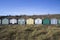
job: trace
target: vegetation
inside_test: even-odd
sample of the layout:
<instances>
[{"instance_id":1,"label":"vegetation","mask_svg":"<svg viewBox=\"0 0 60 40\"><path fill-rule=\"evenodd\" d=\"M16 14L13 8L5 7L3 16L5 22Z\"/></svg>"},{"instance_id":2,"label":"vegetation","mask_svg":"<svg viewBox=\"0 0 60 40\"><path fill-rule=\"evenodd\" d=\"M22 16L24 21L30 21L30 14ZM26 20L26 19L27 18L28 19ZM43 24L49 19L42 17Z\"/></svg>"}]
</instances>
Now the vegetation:
<instances>
[{"instance_id":1,"label":"vegetation","mask_svg":"<svg viewBox=\"0 0 60 40\"><path fill-rule=\"evenodd\" d=\"M60 26L58 25L49 25L51 26L45 25L0 25L0 40L60 40Z\"/></svg>"}]
</instances>

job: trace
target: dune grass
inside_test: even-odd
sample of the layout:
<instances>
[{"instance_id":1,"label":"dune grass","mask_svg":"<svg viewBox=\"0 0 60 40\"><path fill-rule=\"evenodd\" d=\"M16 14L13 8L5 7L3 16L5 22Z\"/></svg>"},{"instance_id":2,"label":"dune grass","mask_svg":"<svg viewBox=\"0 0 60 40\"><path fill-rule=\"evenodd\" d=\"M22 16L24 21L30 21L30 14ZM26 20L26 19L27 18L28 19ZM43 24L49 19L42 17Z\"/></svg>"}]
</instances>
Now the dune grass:
<instances>
[{"instance_id":1,"label":"dune grass","mask_svg":"<svg viewBox=\"0 0 60 40\"><path fill-rule=\"evenodd\" d=\"M53 25L48 26L50 25L0 25L0 40L60 40L60 26L58 24L57 26L55 25L51 26Z\"/></svg>"}]
</instances>

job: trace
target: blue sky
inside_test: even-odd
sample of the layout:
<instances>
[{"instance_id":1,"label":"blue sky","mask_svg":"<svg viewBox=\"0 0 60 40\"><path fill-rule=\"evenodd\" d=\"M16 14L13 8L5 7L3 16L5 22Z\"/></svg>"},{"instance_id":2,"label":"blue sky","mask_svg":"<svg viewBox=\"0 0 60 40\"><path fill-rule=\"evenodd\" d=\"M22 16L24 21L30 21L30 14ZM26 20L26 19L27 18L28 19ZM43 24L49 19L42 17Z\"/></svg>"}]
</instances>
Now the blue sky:
<instances>
[{"instance_id":1,"label":"blue sky","mask_svg":"<svg viewBox=\"0 0 60 40\"><path fill-rule=\"evenodd\" d=\"M0 15L36 15L49 14L60 14L60 0L0 0Z\"/></svg>"}]
</instances>

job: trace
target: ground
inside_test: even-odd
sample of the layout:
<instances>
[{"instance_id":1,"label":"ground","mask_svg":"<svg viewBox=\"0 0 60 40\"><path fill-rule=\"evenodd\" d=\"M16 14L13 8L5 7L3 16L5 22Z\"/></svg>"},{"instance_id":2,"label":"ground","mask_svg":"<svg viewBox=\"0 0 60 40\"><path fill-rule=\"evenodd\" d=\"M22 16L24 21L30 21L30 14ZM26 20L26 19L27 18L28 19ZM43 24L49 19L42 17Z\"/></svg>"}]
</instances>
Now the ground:
<instances>
[{"instance_id":1,"label":"ground","mask_svg":"<svg viewBox=\"0 0 60 40\"><path fill-rule=\"evenodd\" d=\"M60 25L0 25L0 40L60 40Z\"/></svg>"}]
</instances>

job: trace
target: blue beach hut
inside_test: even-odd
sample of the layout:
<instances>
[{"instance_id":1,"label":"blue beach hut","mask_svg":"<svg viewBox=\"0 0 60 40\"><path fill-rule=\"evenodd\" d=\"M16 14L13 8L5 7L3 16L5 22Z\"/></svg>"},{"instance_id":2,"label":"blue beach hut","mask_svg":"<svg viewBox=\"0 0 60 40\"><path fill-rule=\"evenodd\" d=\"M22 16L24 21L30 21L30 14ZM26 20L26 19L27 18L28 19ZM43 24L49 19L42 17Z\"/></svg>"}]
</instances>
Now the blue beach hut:
<instances>
[{"instance_id":1,"label":"blue beach hut","mask_svg":"<svg viewBox=\"0 0 60 40\"><path fill-rule=\"evenodd\" d=\"M56 18L52 18L51 20L51 24L57 24L57 19Z\"/></svg>"}]
</instances>

